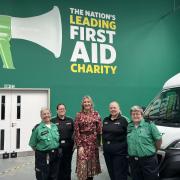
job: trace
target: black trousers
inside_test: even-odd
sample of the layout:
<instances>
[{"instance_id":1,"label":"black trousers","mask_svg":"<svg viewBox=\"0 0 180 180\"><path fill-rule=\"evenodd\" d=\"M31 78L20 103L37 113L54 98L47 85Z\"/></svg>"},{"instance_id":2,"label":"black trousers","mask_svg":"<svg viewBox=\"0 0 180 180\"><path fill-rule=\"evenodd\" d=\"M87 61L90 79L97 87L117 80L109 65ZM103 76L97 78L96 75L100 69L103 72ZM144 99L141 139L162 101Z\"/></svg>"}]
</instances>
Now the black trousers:
<instances>
[{"instance_id":1,"label":"black trousers","mask_svg":"<svg viewBox=\"0 0 180 180\"><path fill-rule=\"evenodd\" d=\"M127 180L128 168L128 160L126 155L118 155L107 153L104 152L104 156L106 164L109 174L111 180Z\"/></svg>"},{"instance_id":2,"label":"black trousers","mask_svg":"<svg viewBox=\"0 0 180 180\"><path fill-rule=\"evenodd\" d=\"M59 154L58 150L55 150L47 152L37 151L35 153L35 165L36 179L39 180L57 180L58 171L59 163Z\"/></svg>"},{"instance_id":3,"label":"black trousers","mask_svg":"<svg viewBox=\"0 0 180 180\"><path fill-rule=\"evenodd\" d=\"M58 176L58 180L71 180L71 164L73 152L73 147L65 147L67 148L62 147L61 150L62 148L62 156L60 157L59 170Z\"/></svg>"},{"instance_id":4,"label":"black trousers","mask_svg":"<svg viewBox=\"0 0 180 180\"><path fill-rule=\"evenodd\" d=\"M93 180L93 177L89 177L85 180Z\"/></svg>"},{"instance_id":5,"label":"black trousers","mask_svg":"<svg viewBox=\"0 0 180 180\"><path fill-rule=\"evenodd\" d=\"M155 155L147 157L145 157L137 158L139 157L130 157L129 160L131 170L132 178L134 180L158 180L159 178L158 174L159 170L158 167L158 163L157 156Z\"/></svg>"}]
</instances>

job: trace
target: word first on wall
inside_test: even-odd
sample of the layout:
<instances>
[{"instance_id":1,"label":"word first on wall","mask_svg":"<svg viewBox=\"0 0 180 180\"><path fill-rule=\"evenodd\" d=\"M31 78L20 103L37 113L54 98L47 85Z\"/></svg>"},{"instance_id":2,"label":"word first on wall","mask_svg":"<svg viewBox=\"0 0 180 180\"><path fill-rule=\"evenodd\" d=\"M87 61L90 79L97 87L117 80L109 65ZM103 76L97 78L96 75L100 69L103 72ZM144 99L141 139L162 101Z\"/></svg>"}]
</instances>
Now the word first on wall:
<instances>
[{"instance_id":1,"label":"word first on wall","mask_svg":"<svg viewBox=\"0 0 180 180\"><path fill-rule=\"evenodd\" d=\"M116 59L116 50L113 46L114 40L116 33L116 19L115 15L108 14L97 12L80 9L70 8L70 38L74 43L75 45L70 61L72 63L70 68L73 73L79 73L102 74L115 74L117 70L117 66L112 65Z\"/></svg>"}]
</instances>

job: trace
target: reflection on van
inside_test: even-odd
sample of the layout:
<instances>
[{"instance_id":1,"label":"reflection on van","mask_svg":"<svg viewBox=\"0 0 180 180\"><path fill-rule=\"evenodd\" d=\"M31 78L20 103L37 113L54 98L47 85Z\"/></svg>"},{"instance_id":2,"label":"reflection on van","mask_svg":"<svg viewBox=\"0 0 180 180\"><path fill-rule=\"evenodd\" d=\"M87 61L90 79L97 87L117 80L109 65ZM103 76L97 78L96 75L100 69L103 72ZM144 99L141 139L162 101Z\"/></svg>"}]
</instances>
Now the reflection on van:
<instances>
[{"instance_id":1,"label":"reflection on van","mask_svg":"<svg viewBox=\"0 0 180 180\"><path fill-rule=\"evenodd\" d=\"M170 90L166 90L161 93L150 105L147 109L145 115L147 116L145 117L155 121L157 125L163 125L161 124L168 126L176 127L180 126L180 105L179 101L180 97L180 86L179 88L175 88Z\"/></svg>"},{"instance_id":2,"label":"reflection on van","mask_svg":"<svg viewBox=\"0 0 180 180\"><path fill-rule=\"evenodd\" d=\"M144 113L144 117L145 119L154 121L158 128L162 134L162 140L163 140L162 144L161 149L158 153L159 165L160 171L160 175L161 179L166 179L171 178L180 179L180 124L180 73L179 73L167 81L164 85L162 90L158 96L152 101L146 109Z\"/></svg>"}]
</instances>

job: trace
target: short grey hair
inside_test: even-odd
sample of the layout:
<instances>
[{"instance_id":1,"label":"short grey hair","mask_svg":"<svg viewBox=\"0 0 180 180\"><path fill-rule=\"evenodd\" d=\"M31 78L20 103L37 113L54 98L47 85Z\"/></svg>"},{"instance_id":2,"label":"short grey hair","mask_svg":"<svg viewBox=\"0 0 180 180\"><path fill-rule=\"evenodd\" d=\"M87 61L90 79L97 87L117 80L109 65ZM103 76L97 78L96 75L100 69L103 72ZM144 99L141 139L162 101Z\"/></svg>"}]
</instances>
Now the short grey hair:
<instances>
[{"instance_id":1,"label":"short grey hair","mask_svg":"<svg viewBox=\"0 0 180 180\"><path fill-rule=\"evenodd\" d=\"M42 115L42 113L46 110L48 110L51 114L50 108L46 107L42 107L40 111L40 115Z\"/></svg>"},{"instance_id":2,"label":"short grey hair","mask_svg":"<svg viewBox=\"0 0 180 180\"><path fill-rule=\"evenodd\" d=\"M135 105L133 106L132 106L130 110L130 114L135 111L137 111L141 113L141 115L145 114L143 112L143 108L141 106Z\"/></svg>"}]
</instances>

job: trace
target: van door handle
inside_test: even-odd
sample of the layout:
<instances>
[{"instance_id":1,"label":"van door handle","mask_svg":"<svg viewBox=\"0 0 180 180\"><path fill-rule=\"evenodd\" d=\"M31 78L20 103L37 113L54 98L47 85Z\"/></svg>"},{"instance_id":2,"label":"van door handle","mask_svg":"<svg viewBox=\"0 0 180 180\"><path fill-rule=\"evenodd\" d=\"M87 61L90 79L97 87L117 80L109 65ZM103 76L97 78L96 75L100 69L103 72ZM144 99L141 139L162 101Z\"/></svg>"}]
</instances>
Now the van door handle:
<instances>
[{"instance_id":1,"label":"van door handle","mask_svg":"<svg viewBox=\"0 0 180 180\"><path fill-rule=\"evenodd\" d=\"M11 127L15 127L16 125L16 123L11 123Z\"/></svg>"}]
</instances>

